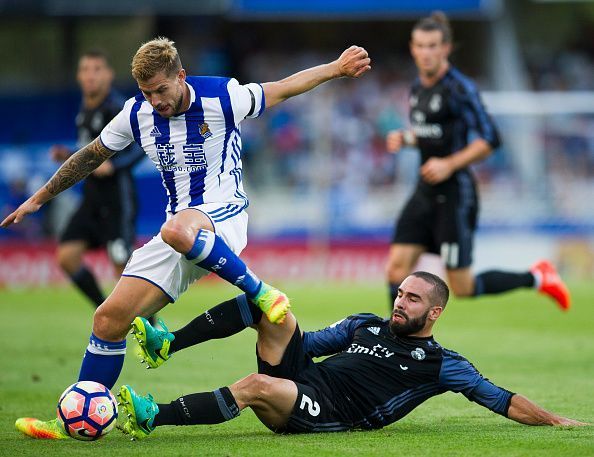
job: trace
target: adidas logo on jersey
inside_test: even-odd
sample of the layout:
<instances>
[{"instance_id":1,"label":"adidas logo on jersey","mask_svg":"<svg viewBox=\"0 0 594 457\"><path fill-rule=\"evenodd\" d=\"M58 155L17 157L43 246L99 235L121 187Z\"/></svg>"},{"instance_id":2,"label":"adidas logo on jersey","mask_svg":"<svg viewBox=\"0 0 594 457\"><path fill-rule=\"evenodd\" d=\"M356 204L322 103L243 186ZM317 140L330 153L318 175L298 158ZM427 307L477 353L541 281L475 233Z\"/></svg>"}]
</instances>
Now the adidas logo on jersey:
<instances>
[{"instance_id":1,"label":"adidas logo on jersey","mask_svg":"<svg viewBox=\"0 0 594 457\"><path fill-rule=\"evenodd\" d=\"M372 333L377 336L379 334L380 330L380 328L378 327L368 327L367 329Z\"/></svg>"},{"instance_id":2,"label":"adidas logo on jersey","mask_svg":"<svg viewBox=\"0 0 594 457\"><path fill-rule=\"evenodd\" d=\"M163 136L157 127L158 126L154 126L150 133L150 136L153 137L158 137Z\"/></svg>"}]
</instances>

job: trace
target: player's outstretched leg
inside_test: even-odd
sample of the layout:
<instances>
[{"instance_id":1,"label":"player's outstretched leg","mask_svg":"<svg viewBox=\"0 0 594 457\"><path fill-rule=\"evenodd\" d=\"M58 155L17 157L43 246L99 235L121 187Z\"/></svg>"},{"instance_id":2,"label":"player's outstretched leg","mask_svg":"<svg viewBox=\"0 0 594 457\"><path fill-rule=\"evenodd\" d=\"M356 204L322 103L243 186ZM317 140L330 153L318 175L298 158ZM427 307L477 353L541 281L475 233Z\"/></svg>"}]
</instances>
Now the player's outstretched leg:
<instances>
[{"instance_id":1,"label":"player's outstretched leg","mask_svg":"<svg viewBox=\"0 0 594 457\"><path fill-rule=\"evenodd\" d=\"M173 353L208 340L225 338L235 334L250 326L260 323L263 312L257 306L247 299L246 295L243 294L235 298L221 303L198 316L184 327L174 332L170 333L162 320L160 320L162 330L155 328L145 319L141 317L134 318L132 332L139 344L143 362L147 363L147 368L157 368L170 358Z\"/></svg>"},{"instance_id":2,"label":"player's outstretched leg","mask_svg":"<svg viewBox=\"0 0 594 457\"><path fill-rule=\"evenodd\" d=\"M534 275L537 289L540 293L547 295L557 302L557 304L561 310L566 311L571 307L571 296L567 287L557 272L556 269L552 263L546 260L542 260L537 262L531 267L530 271Z\"/></svg>"},{"instance_id":3,"label":"player's outstretched leg","mask_svg":"<svg viewBox=\"0 0 594 457\"><path fill-rule=\"evenodd\" d=\"M120 388L118 395L120 403L120 416L125 419L118 427L125 434L130 435L132 439L142 439L148 436L157 426L170 425L185 425L218 424L232 419L240 415L240 408L234 396L229 387L222 387L213 391L185 395L172 402L163 404L157 404L150 394L144 397L139 395L129 385L125 385Z\"/></svg>"},{"instance_id":4,"label":"player's outstretched leg","mask_svg":"<svg viewBox=\"0 0 594 457\"><path fill-rule=\"evenodd\" d=\"M59 424L57 419L46 421L42 421L38 419L26 417L27 418L20 418L16 420L15 425L16 429L25 435L37 439L63 439L68 438L68 436Z\"/></svg>"},{"instance_id":5,"label":"player's outstretched leg","mask_svg":"<svg viewBox=\"0 0 594 457\"><path fill-rule=\"evenodd\" d=\"M160 330L152 326L148 320L142 317L136 317L132 323L132 328L131 332L138 343L142 357L142 362L147 364L147 368L157 368L170 358L169 350L171 342L175 339L174 334L170 333L162 319L158 319L162 330Z\"/></svg>"},{"instance_id":6,"label":"player's outstretched leg","mask_svg":"<svg viewBox=\"0 0 594 457\"><path fill-rule=\"evenodd\" d=\"M186 255L187 259L194 264L209 271L216 273L218 276L235 285L245 292L248 298L258 306L272 323L279 324L283 322L290 307L289 299L285 294L273 287L262 282L229 247L222 238L209 230L200 229L197 234L192 247Z\"/></svg>"},{"instance_id":7,"label":"player's outstretched leg","mask_svg":"<svg viewBox=\"0 0 594 457\"><path fill-rule=\"evenodd\" d=\"M130 435L133 440L146 438L155 428L154 423L155 416L159 413L159 409L157 405L150 394L144 397L139 395L128 385L123 385L118 392L118 397L120 408L120 415L124 420L118 427L125 434Z\"/></svg>"}]
</instances>

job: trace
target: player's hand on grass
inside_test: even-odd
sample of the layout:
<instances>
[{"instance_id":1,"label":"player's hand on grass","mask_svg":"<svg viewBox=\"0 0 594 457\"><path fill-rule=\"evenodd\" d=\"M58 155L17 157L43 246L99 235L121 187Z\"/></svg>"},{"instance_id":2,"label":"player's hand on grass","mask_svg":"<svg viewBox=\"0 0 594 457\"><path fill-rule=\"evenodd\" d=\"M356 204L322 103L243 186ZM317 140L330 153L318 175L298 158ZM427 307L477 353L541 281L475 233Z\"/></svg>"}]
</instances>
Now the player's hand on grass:
<instances>
[{"instance_id":1,"label":"player's hand on grass","mask_svg":"<svg viewBox=\"0 0 594 457\"><path fill-rule=\"evenodd\" d=\"M26 215L33 213L39 210L42 205L34 202L30 198L22 204L13 212L9 215L0 223L0 227L5 228L12 224L21 222Z\"/></svg>"},{"instance_id":2,"label":"player's hand on grass","mask_svg":"<svg viewBox=\"0 0 594 457\"><path fill-rule=\"evenodd\" d=\"M557 423L554 424L554 426L589 426L593 424L591 424L583 422L568 418L560 417L559 416Z\"/></svg>"},{"instance_id":3,"label":"player's hand on grass","mask_svg":"<svg viewBox=\"0 0 594 457\"><path fill-rule=\"evenodd\" d=\"M366 50L364 48L357 46L351 46L343 52L336 62L337 62L339 68L340 76L345 76L357 78L359 77L367 71L371 69L370 65L371 61Z\"/></svg>"},{"instance_id":4,"label":"player's hand on grass","mask_svg":"<svg viewBox=\"0 0 594 457\"><path fill-rule=\"evenodd\" d=\"M435 185L444 181L450 177L454 171L447 158L432 157L424 163L420 169L421 176L424 181L430 184Z\"/></svg>"}]
</instances>

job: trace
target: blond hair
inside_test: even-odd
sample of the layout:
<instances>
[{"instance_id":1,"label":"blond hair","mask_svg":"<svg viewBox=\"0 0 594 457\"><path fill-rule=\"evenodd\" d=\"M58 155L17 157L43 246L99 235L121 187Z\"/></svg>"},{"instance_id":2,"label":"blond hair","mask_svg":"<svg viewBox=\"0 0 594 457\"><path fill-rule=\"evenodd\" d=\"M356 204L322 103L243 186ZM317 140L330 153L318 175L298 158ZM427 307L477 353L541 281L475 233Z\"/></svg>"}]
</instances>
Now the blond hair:
<instances>
[{"instance_id":1,"label":"blond hair","mask_svg":"<svg viewBox=\"0 0 594 457\"><path fill-rule=\"evenodd\" d=\"M182 67L180 59L176 48L174 42L164 37L158 37L141 45L132 60L131 68L132 76L138 81L146 81L150 79L160 72L164 72L168 76L172 76L180 71Z\"/></svg>"}]
</instances>

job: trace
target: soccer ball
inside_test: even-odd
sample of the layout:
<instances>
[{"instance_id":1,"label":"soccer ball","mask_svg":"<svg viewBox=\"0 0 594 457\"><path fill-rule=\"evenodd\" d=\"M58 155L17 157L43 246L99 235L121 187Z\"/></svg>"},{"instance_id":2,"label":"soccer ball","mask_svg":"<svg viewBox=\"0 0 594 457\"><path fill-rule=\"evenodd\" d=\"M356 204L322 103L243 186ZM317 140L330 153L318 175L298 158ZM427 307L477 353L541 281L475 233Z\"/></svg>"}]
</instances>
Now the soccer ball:
<instances>
[{"instance_id":1,"label":"soccer ball","mask_svg":"<svg viewBox=\"0 0 594 457\"><path fill-rule=\"evenodd\" d=\"M114 428L117 418L117 404L114 396L104 385L91 381L82 381L69 386L60 397L57 407L57 415L58 421L68 435L79 440L96 440L107 434Z\"/></svg>"}]
</instances>

